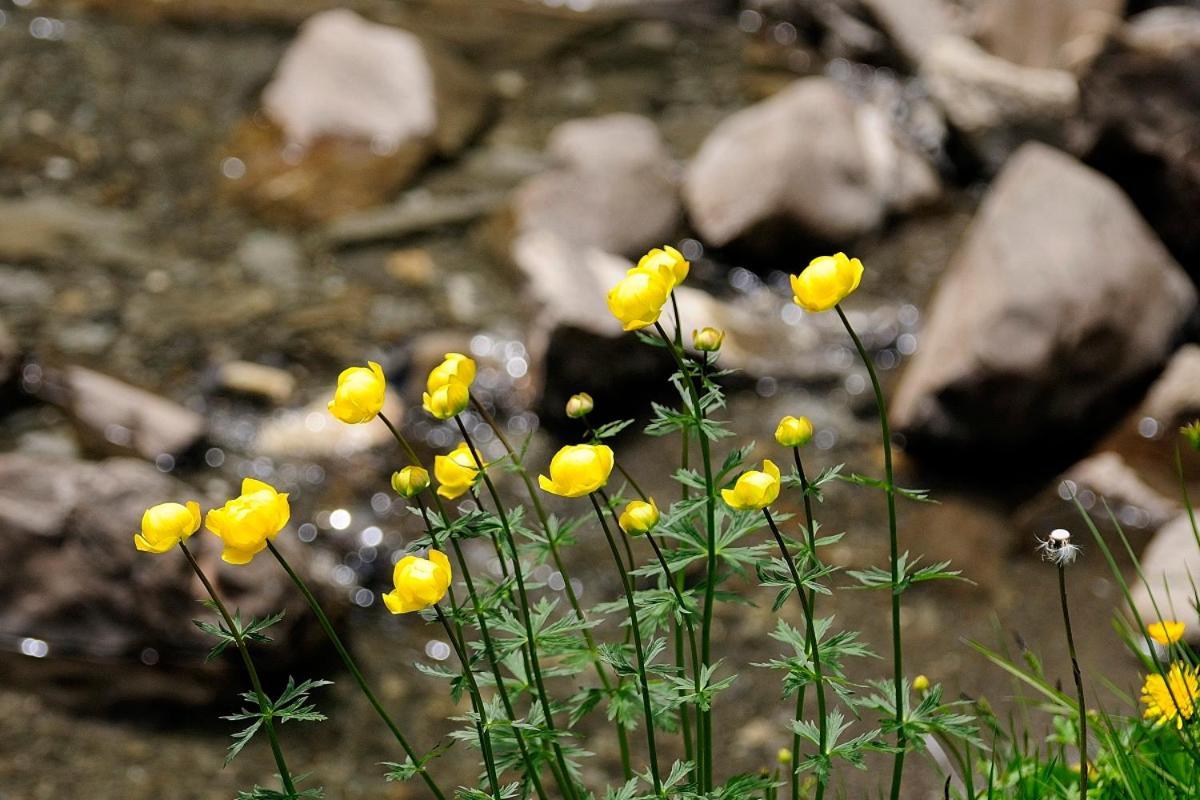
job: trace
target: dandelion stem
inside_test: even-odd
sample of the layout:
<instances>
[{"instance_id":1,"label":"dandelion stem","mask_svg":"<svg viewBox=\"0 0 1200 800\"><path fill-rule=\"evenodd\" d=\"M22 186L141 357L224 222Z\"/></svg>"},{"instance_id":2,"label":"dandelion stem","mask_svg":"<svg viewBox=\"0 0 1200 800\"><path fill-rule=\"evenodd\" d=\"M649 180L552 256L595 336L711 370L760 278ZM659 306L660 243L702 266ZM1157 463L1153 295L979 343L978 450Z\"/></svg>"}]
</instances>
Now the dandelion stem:
<instances>
[{"instance_id":1,"label":"dandelion stem","mask_svg":"<svg viewBox=\"0 0 1200 800\"><path fill-rule=\"evenodd\" d=\"M1073 676L1077 695L1079 723L1078 747L1080 755L1080 799L1087 800L1088 785L1087 716L1081 671L1079 666L1070 618L1064 564L1060 563L1057 567L1059 590L1069 656L1071 660Z\"/></svg>"},{"instance_id":2,"label":"dandelion stem","mask_svg":"<svg viewBox=\"0 0 1200 800\"><path fill-rule=\"evenodd\" d=\"M282 785L289 796L295 796L296 789L286 763L273 721L271 704L262 687L258 674L248 650L241 627L234 620L185 542L180 540L179 545L194 572L200 580L233 639L245 667L258 703L263 727L267 735Z\"/></svg>"},{"instance_id":3,"label":"dandelion stem","mask_svg":"<svg viewBox=\"0 0 1200 800\"><path fill-rule=\"evenodd\" d=\"M902 590L900 586L897 520L895 504L895 489L891 435L884 395L871 357L839 304L834 308L857 350L871 381L881 428L885 465L885 487L889 524L892 641L893 649L893 673L896 734L897 738L890 793L891 800L899 800L905 758L908 748L908 739L905 724L905 709L906 693L904 685L901 624L900 615Z\"/></svg>"},{"instance_id":4,"label":"dandelion stem","mask_svg":"<svg viewBox=\"0 0 1200 800\"><path fill-rule=\"evenodd\" d=\"M604 532L617 568L626 600L637 661L637 668L642 698L651 775L655 796L661 796L662 788L658 764L654 726L654 718L651 701L640 628L633 591L623 561L596 495L594 493L589 496Z\"/></svg>"},{"instance_id":5,"label":"dandelion stem","mask_svg":"<svg viewBox=\"0 0 1200 800\"><path fill-rule=\"evenodd\" d=\"M333 646L347 669L372 707L391 732L414 765L432 794L439 800L445 800L445 796L429 774L416 752L370 688L360 670L334 629L330 621L316 598L308 587L272 542L267 540L267 548L285 571L301 593L316 617L320 626Z\"/></svg>"},{"instance_id":6,"label":"dandelion stem","mask_svg":"<svg viewBox=\"0 0 1200 800\"><path fill-rule=\"evenodd\" d=\"M496 772L494 754L492 747L486 708L468 656L463 645L459 640L439 604L434 604L433 608L438 619L446 633L461 664L463 677L467 680L471 698L477 717L476 725L486 770L493 795L497 800L501 797L499 780Z\"/></svg>"}]
</instances>

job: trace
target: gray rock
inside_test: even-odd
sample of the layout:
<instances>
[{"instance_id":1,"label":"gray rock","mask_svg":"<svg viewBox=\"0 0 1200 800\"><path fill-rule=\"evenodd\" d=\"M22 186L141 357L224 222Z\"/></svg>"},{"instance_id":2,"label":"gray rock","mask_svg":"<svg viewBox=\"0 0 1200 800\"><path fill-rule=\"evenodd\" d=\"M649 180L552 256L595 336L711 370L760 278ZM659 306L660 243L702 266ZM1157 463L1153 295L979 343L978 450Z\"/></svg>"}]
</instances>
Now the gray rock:
<instances>
[{"instance_id":1,"label":"gray rock","mask_svg":"<svg viewBox=\"0 0 1200 800\"><path fill-rule=\"evenodd\" d=\"M289 236L271 231L261 230L252 232L242 239L235 254L235 259L249 277L260 283L294 293L302 287L305 256L298 243Z\"/></svg>"},{"instance_id":2,"label":"gray rock","mask_svg":"<svg viewBox=\"0 0 1200 800\"><path fill-rule=\"evenodd\" d=\"M1178 427L1200 416L1200 344L1186 344L1174 353L1161 375L1150 387L1140 407L1139 416L1152 418L1172 432Z\"/></svg>"},{"instance_id":3,"label":"gray rock","mask_svg":"<svg viewBox=\"0 0 1200 800\"><path fill-rule=\"evenodd\" d=\"M898 135L880 109L854 102L835 82L821 77L798 80L777 95L729 116L708 136L686 172L684 200L693 225L707 243L719 246L777 228L828 241L844 241L876 228L889 212L911 208L936 196L941 188L934 169Z\"/></svg>"},{"instance_id":4,"label":"gray rock","mask_svg":"<svg viewBox=\"0 0 1200 800\"><path fill-rule=\"evenodd\" d=\"M1079 91L1075 76L1064 70L1020 66L989 54L978 45L964 37L952 36L938 40L931 48L921 67L921 72L935 101L941 106L949 122L962 133L977 154L990 169L998 169L1024 141L1034 140L1062 146L1066 140L1066 123L1079 109Z\"/></svg>"},{"instance_id":5,"label":"gray rock","mask_svg":"<svg viewBox=\"0 0 1200 800\"><path fill-rule=\"evenodd\" d=\"M1078 63L1081 49L1099 33L1100 44L1108 27L1119 21L1124 11L1125 0L984 0L976 9L975 36L990 53L1013 63L1037 68L1068 68Z\"/></svg>"},{"instance_id":6,"label":"gray rock","mask_svg":"<svg viewBox=\"0 0 1200 800\"><path fill-rule=\"evenodd\" d=\"M1192 643L1200 641L1200 616L1193 604L1195 586L1200 586L1200 550L1192 526L1193 522L1185 512L1158 530L1141 555L1141 566L1150 590L1138 580L1131 588L1132 598L1141 620L1147 624L1158 621L1160 617L1184 622L1186 626L1185 637Z\"/></svg>"},{"instance_id":7,"label":"gray rock","mask_svg":"<svg viewBox=\"0 0 1200 800\"><path fill-rule=\"evenodd\" d=\"M5 386L14 377L21 358L20 348L17 342L5 325L2 319L0 319L0 387Z\"/></svg>"},{"instance_id":8,"label":"gray rock","mask_svg":"<svg viewBox=\"0 0 1200 800\"><path fill-rule=\"evenodd\" d=\"M259 430L251 451L271 458L327 460L349 457L394 442L386 426L379 423L353 425L342 423L331 415L327 407L329 397L322 397L303 408L287 410L267 421ZM385 399L383 413L396 425L402 424L403 405L390 391Z\"/></svg>"},{"instance_id":9,"label":"gray rock","mask_svg":"<svg viewBox=\"0 0 1200 800\"><path fill-rule=\"evenodd\" d=\"M134 549L132 538L145 508L158 502L204 500L197 491L132 458L91 462L12 453L0 455L0 556L6 567L0 574L0 641L23 642L44 657L33 670L6 662L0 671L7 678L40 686L47 695L94 710L131 702L166 701L172 704L209 703L219 697L228 701L230 684L243 680L240 663L231 658L203 664L204 654L213 643L190 623L193 618L212 618L200 604L204 592L181 553L145 554ZM320 635L300 598L271 559L261 558L247 566L234 568L219 562L220 542L202 530L188 542L225 601L246 615L261 616L283 609L287 615L274 634L285 646L258 647L256 657L262 670L275 671L306 663L322 646ZM284 534L277 543L304 574L310 574L309 551ZM340 618L346 605L335 601L325 606ZM320 580L313 583L323 597L336 598Z\"/></svg>"},{"instance_id":10,"label":"gray rock","mask_svg":"<svg viewBox=\"0 0 1200 800\"><path fill-rule=\"evenodd\" d=\"M675 231L681 212L676 189L676 167L653 122L634 114L615 114L598 118L572 120L559 125L550 135L546 152L556 166L526 181L514 193L509 207L515 235L542 230L576 246L634 256L669 239Z\"/></svg>"},{"instance_id":11,"label":"gray rock","mask_svg":"<svg viewBox=\"0 0 1200 800\"><path fill-rule=\"evenodd\" d=\"M950 4L942 0L861 0L862 3L886 33L896 49L910 65L918 65L935 40L956 32L959 26Z\"/></svg>"},{"instance_id":12,"label":"gray rock","mask_svg":"<svg viewBox=\"0 0 1200 800\"><path fill-rule=\"evenodd\" d=\"M231 361L221 365L217 372L217 382L222 389L231 392L261 399L279 405L285 405L290 399L295 389L295 379L292 374L283 369L246 361Z\"/></svg>"},{"instance_id":13,"label":"gray rock","mask_svg":"<svg viewBox=\"0 0 1200 800\"><path fill-rule=\"evenodd\" d=\"M1196 305L1196 292L1187 278L1114 183L1063 153L1031 143L1018 152L995 181L935 293L918 351L901 378L893 403L894 421L914 445L967 446L1014 453L1033 443L1069 442L1097 428L1098 420L1115 415L1129 399L1122 396L1164 362L1185 319Z\"/></svg>"},{"instance_id":14,"label":"gray rock","mask_svg":"<svg viewBox=\"0 0 1200 800\"><path fill-rule=\"evenodd\" d=\"M58 196L38 196L29 198L0 201L0 258L16 262L38 262L66 260L83 256L106 264L147 266L153 262L138 237L141 226L130 213L90 205ZM16 289L30 294L32 300L40 299L43 290L36 283L26 280Z\"/></svg>"}]
</instances>

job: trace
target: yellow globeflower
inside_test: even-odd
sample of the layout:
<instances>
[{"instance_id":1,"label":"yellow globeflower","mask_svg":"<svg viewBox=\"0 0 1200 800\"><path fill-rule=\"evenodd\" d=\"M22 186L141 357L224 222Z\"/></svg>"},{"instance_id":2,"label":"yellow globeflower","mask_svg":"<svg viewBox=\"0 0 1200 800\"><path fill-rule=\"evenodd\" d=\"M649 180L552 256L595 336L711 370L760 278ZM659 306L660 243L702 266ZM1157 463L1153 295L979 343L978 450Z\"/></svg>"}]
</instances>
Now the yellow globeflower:
<instances>
[{"instance_id":1,"label":"yellow globeflower","mask_svg":"<svg viewBox=\"0 0 1200 800\"><path fill-rule=\"evenodd\" d=\"M410 499L419 494L430 486L430 477L428 471L419 466L408 466L392 474L391 485L397 494Z\"/></svg>"},{"instance_id":2,"label":"yellow globeflower","mask_svg":"<svg viewBox=\"0 0 1200 800\"><path fill-rule=\"evenodd\" d=\"M393 576L394 590L381 595L386 607L392 614L402 614L423 609L439 602L446 594L452 579L451 566L446 556L438 550L429 549L427 559L410 555L404 557L395 564Z\"/></svg>"},{"instance_id":3,"label":"yellow globeflower","mask_svg":"<svg viewBox=\"0 0 1200 800\"><path fill-rule=\"evenodd\" d=\"M1172 721L1181 729L1185 721L1191 721L1196 711L1197 700L1200 696L1200 682L1193 667L1176 662L1170 666L1165 676L1157 674L1148 675L1143 686L1141 700L1147 707L1143 716L1149 720L1155 720L1157 724L1164 724Z\"/></svg>"},{"instance_id":4,"label":"yellow globeflower","mask_svg":"<svg viewBox=\"0 0 1200 800\"><path fill-rule=\"evenodd\" d=\"M463 495L476 483L480 476L480 472L470 448L464 441L448 454L434 456L434 473L439 485L436 493L443 498L453 500Z\"/></svg>"},{"instance_id":5,"label":"yellow globeflower","mask_svg":"<svg viewBox=\"0 0 1200 800\"><path fill-rule=\"evenodd\" d=\"M702 352L715 352L720 349L725 337L725 331L710 327L703 327L705 328L693 331L693 345L696 350Z\"/></svg>"},{"instance_id":6,"label":"yellow globeflower","mask_svg":"<svg viewBox=\"0 0 1200 800\"><path fill-rule=\"evenodd\" d=\"M166 552L196 532L202 522L198 502L190 501L185 505L173 502L159 504L149 508L143 514L140 532L133 535L135 546L139 551L162 554Z\"/></svg>"},{"instance_id":7,"label":"yellow globeflower","mask_svg":"<svg viewBox=\"0 0 1200 800\"><path fill-rule=\"evenodd\" d=\"M796 304L811 312L820 312L830 310L859 287L864 267L858 258L851 259L840 252L832 256L824 256L813 259L799 275L792 275L790 280Z\"/></svg>"},{"instance_id":8,"label":"yellow globeflower","mask_svg":"<svg viewBox=\"0 0 1200 800\"><path fill-rule=\"evenodd\" d=\"M221 539L224 545L222 559L229 563L238 565L249 563L255 554L265 549L268 540L273 539L286 525L291 517L287 493L280 493L269 484L250 478L244 478L240 496L226 502L223 507L209 511L205 519L205 527Z\"/></svg>"},{"instance_id":9,"label":"yellow globeflower","mask_svg":"<svg viewBox=\"0 0 1200 800\"><path fill-rule=\"evenodd\" d=\"M466 384L456 379L452 379L429 392L423 394L423 408L437 419L444 420L452 418L466 409L469 403L469 391Z\"/></svg>"},{"instance_id":10,"label":"yellow globeflower","mask_svg":"<svg viewBox=\"0 0 1200 800\"><path fill-rule=\"evenodd\" d=\"M620 515L618 521L620 527L627 535L639 535L646 534L656 526L660 518L660 514L655 502L652 498L648 501L635 500L628 503Z\"/></svg>"},{"instance_id":11,"label":"yellow globeflower","mask_svg":"<svg viewBox=\"0 0 1200 800\"><path fill-rule=\"evenodd\" d=\"M788 415L782 418L779 423L775 432L775 440L784 447L802 447L809 443L813 436L813 425L807 417L796 417Z\"/></svg>"},{"instance_id":12,"label":"yellow globeflower","mask_svg":"<svg viewBox=\"0 0 1200 800\"><path fill-rule=\"evenodd\" d=\"M571 396L566 403L565 410L567 416L574 419L581 418L592 412L594 408L594 400L588 393L578 393Z\"/></svg>"},{"instance_id":13,"label":"yellow globeflower","mask_svg":"<svg viewBox=\"0 0 1200 800\"><path fill-rule=\"evenodd\" d=\"M780 470L770 459L764 459L762 471L748 471L739 476L733 488L722 490L722 497L726 504L737 510L763 510L777 499L780 488Z\"/></svg>"},{"instance_id":14,"label":"yellow globeflower","mask_svg":"<svg viewBox=\"0 0 1200 800\"><path fill-rule=\"evenodd\" d=\"M655 274L664 280L672 290L684 281L689 274L690 264L677 249L665 244L663 248L655 248L646 253L638 262L637 269Z\"/></svg>"},{"instance_id":15,"label":"yellow globeflower","mask_svg":"<svg viewBox=\"0 0 1200 800\"><path fill-rule=\"evenodd\" d=\"M626 275L607 295L607 301L610 311L621 323L624 330L629 331L640 329L651 325L657 321L673 287L663 273L632 268Z\"/></svg>"},{"instance_id":16,"label":"yellow globeflower","mask_svg":"<svg viewBox=\"0 0 1200 800\"><path fill-rule=\"evenodd\" d=\"M1167 646L1178 642L1183 636L1186 627L1185 623L1173 620L1165 620L1158 622L1147 625L1147 634L1155 641L1162 645Z\"/></svg>"},{"instance_id":17,"label":"yellow globeflower","mask_svg":"<svg viewBox=\"0 0 1200 800\"><path fill-rule=\"evenodd\" d=\"M476 365L473 359L459 353L445 353L443 361L431 371L427 379L426 391L432 394L437 389L452 381L460 382L469 388L476 375Z\"/></svg>"},{"instance_id":18,"label":"yellow globeflower","mask_svg":"<svg viewBox=\"0 0 1200 800\"><path fill-rule=\"evenodd\" d=\"M368 362L368 367L354 367L344 370L339 376L334 398L329 402L328 407L333 416L345 423L354 424L369 422L378 414L383 407L386 387L386 380L379 364L374 362Z\"/></svg>"},{"instance_id":19,"label":"yellow globeflower","mask_svg":"<svg viewBox=\"0 0 1200 800\"><path fill-rule=\"evenodd\" d=\"M565 446L554 455L549 466L550 477L539 475L539 484L544 491L564 497L580 497L596 491L605 485L614 465L613 451L606 445L581 444Z\"/></svg>"},{"instance_id":20,"label":"yellow globeflower","mask_svg":"<svg viewBox=\"0 0 1200 800\"><path fill-rule=\"evenodd\" d=\"M913 681L912 688L919 693L923 694L929 690L931 684L927 676L919 673Z\"/></svg>"}]
</instances>

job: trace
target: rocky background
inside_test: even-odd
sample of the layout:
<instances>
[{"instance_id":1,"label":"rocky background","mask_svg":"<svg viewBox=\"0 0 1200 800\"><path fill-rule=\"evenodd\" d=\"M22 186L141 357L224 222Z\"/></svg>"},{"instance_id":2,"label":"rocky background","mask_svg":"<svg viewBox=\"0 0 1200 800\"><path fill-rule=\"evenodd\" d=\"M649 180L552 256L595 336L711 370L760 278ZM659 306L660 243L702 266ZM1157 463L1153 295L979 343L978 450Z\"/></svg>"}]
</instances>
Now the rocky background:
<instances>
[{"instance_id":1,"label":"rocky background","mask_svg":"<svg viewBox=\"0 0 1200 800\"><path fill-rule=\"evenodd\" d=\"M569 393L593 392L600 420L644 412L667 367L621 332L604 311L603 291L646 247L674 242L695 264L680 299L687 325L726 328L721 365L738 370L729 411L746 437L766 443L779 415L804 412L818 424L812 463L877 473L881 461L868 383L835 319L805 314L789 302L786 273L835 248L864 258L865 284L847 305L888 384L906 484L931 487L942 504L902 508L902 539L911 551L954 560L977 585L939 585L905 595L910 669L946 682L951 694L1009 704L1015 690L961 641L1033 645L1065 679L1051 575L1033 556L1034 537L1062 524L1084 533L1067 495L1105 516L1104 501L1129 532L1160 598L1199 631L1187 572L1200 565L1172 472L1176 428L1200 412L1196 278L1200 260L1200 8L1138 0L358 0L336 8L325 0L0 0L0 605L0 798L226 798L272 771L255 747L222 771L226 726L214 720L242 685L233 660L204 664L197 589L180 560L136 554L129 539L144 506L165 499L221 500L249 473L292 491L294 530L280 540L320 588L383 692L428 748L447 732L445 690L409 664L445 660L449 649L416 619L391 619L375 603L393 556L417 530L382 481L396 459L383 426L340 427L323 410L338 370L371 357L383 363L396 390L390 411L432 452L454 437L413 413L425 372L447 349L473 353L483 366L478 384L515 438L531 435L533 463L579 433L560 412ZM221 589L247 613L287 610L278 645L259 655L273 678L330 676L339 682L319 700L332 722L284 738L292 760L337 798L421 797L418 787L384 785L378 762L397 759L361 700L338 674L301 601L269 564L220 569L215 547L199 546ZM788 739L776 685L747 667L726 700L728 769L760 769ZM1120 594L1088 540L1076 585L1084 664L1127 686L1134 671L1108 624ZM886 558L882 498L835 486L818 517L849 535L832 556L845 567ZM770 606L725 610L721 640L753 662L772 654ZM886 653L886 603L864 593L840 593L835 611ZM662 496L675 456L635 438L617 443L623 461ZM573 561L585 601L613 596L617 582L591 566L586 540ZM598 732L588 779L598 785L616 775L615 744ZM434 766L447 783L474 781L470 754L456 748ZM931 769L916 768L911 797L941 796ZM844 777L851 796L876 785L869 773ZM1200 462L1185 453L1188 480L1200 476ZM538 567L553 594L557 576Z\"/></svg>"}]
</instances>

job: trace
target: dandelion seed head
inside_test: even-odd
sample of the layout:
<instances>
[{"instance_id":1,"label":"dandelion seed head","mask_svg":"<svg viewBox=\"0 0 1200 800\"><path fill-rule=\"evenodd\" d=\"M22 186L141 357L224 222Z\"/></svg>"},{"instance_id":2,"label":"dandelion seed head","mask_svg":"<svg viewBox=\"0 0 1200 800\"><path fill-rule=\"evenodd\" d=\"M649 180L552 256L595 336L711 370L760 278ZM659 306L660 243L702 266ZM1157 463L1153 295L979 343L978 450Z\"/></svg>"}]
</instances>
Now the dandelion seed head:
<instances>
[{"instance_id":1,"label":"dandelion seed head","mask_svg":"<svg viewBox=\"0 0 1200 800\"><path fill-rule=\"evenodd\" d=\"M1037 549L1043 560L1050 561L1061 568L1073 563L1079 555L1081 549L1071 541L1072 537L1070 532L1062 528L1053 530L1044 540L1039 539Z\"/></svg>"}]
</instances>

